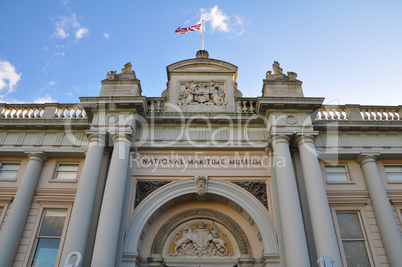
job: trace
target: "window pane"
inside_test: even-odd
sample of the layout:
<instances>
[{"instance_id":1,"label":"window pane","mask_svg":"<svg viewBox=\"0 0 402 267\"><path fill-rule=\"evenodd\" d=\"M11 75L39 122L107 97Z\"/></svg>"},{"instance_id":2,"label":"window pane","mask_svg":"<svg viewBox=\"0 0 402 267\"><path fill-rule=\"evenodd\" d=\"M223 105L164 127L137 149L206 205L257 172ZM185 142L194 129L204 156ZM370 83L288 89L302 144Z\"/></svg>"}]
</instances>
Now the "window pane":
<instances>
[{"instance_id":1,"label":"window pane","mask_svg":"<svg viewBox=\"0 0 402 267\"><path fill-rule=\"evenodd\" d=\"M0 207L0 217L3 211L3 207Z\"/></svg>"},{"instance_id":2,"label":"window pane","mask_svg":"<svg viewBox=\"0 0 402 267\"><path fill-rule=\"evenodd\" d=\"M402 166L385 166L385 171L388 172L397 172L402 173Z\"/></svg>"},{"instance_id":3,"label":"window pane","mask_svg":"<svg viewBox=\"0 0 402 267\"><path fill-rule=\"evenodd\" d=\"M4 171L6 170L0 170L0 178L14 178L17 176L17 172L19 171L10 170Z\"/></svg>"},{"instance_id":4,"label":"window pane","mask_svg":"<svg viewBox=\"0 0 402 267\"><path fill-rule=\"evenodd\" d=\"M58 171L70 171L74 172L75 170L75 173L78 169L78 164L59 164L58 169Z\"/></svg>"},{"instance_id":5,"label":"window pane","mask_svg":"<svg viewBox=\"0 0 402 267\"><path fill-rule=\"evenodd\" d=\"M342 240L349 239L364 239L364 236L361 227L359 217L357 213L337 213L337 216L339 227L340 232Z\"/></svg>"},{"instance_id":6,"label":"window pane","mask_svg":"<svg viewBox=\"0 0 402 267\"><path fill-rule=\"evenodd\" d=\"M1 166L1 170L16 170L18 171L20 164L21 163L2 163Z\"/></svg>"},{"instance_id":7,"label":"window pane","mask_svg":"<svg viewBox=\"0 0 402 267\"><path fill-rule=\"evenodd\" d=\"M368 256L364 241L345 241L347 242L343 242L344 252L345 250L345 255L348 266L348 267L369 266L370 266L370 262Z\"/></svg>"},{"instance_id":8,"label":"window pane","mask_svg":"<svg viewBox=\"0 0 402 267\"><path fill-rule=\"evenodd\" d=\"M387 176L388 180L393 181L401 181L402 179L402 166L384 166Z\"/></svg>"},{"instance_id":9,"label":"window pane","mask_svg":"<svg viewBox=\"0 0 402 267\"><path fill-rule=\"evenodd\" d=\"M325 166L325 168L327 173L330 172L337 172L346 173L347 171L345 166Z\"/></svg>"},{"instance_id":10,"label":"window pane","mask_svg":"<svg viewBox=\"0 0 402 267\"><path fill-rule=\"evenodd\" d=\"M77 174L76 172L57 172L55 179L69 179L74 180L76 178Z\"/></svg>"},{"instance_id":11,"label":"window pane","mask_svg":"<svg viewBox=\"0 0 402 267\"><path fill-rule=\"evenodd\" d=\"M39 235L40 236L48 236L61 237L65 219L67 211L65 210L52 210L50 209L45 211L45 215L43 220L41 229Z\"/></svg>"},{"instance_id":12,"label":"window pane","mask_svg":"<svg viewBox=\"0 0 402 267\"><path fill-rule=\"evenodd\" d=\"M347 181L348 179L347 175L344 173L327 173L327 177L328 181Z\"/></svg>"},{"instance_id":13,"label":"window pane","mask_svg":"<svg viewBox=\"0 0 402 267\"><path fill-rule=\"evenodd\" d=\"M20 163L2 163L0 166L0 178L15 178L17 175L18 170L20 165Z\"/></svg>"},{"instance_id":14,"label":"window pane","mask_svg":"<svg viewBox=\"0 0 402 267\"><path fill-rule=\"evenodd\" d=\"M54 239L40 238L38 244L33 261L32 266L39 267L54 267L56 261L60 240L61 239Z\"/></svg>"},{"instance_id":15,"label":"window pane","mask_svg":"<svg viewBox=\"0 0 402 267\"><path fill-rule=\"evenodd\" d=\"M393 181L398 181L402 180L402 173L387 173L387 176L388 180Z\"/></svg>"},{"instance_id":16,"label":"window pane","mask_svg":"<svg viewBox=\"0 0 402 267\"><path fill-rule=\"evenodd\" d=\"M57 168L56 173L54 178L57 179L65 179L72 180L76 179L77 172L78 170L79 164L75 163L67 164L62 163L64 164L59 164Z\"/></svg>"}]
</instances>

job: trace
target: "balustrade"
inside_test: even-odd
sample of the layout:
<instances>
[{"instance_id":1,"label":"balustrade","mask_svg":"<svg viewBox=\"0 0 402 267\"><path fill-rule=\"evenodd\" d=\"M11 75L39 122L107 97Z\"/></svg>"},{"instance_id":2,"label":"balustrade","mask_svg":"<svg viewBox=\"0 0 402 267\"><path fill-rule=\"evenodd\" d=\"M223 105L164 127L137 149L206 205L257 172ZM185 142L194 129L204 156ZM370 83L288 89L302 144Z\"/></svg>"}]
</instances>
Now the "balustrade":
<instances>
[{"instance_id":1,"label":"balustrade","mask_svg":"<svg viewBox=\"0 0 402 267\"><path fill-rule=\"evenodd\" d=\"M152 99L148 100L148 105L149 111L150 113L157 112L163 112L165 108L165 101L161 99Z\"/></svg>"},{"instance_id":2,"label":"balustrade","mask_svg":"<svg viewBox=\"0 0 402 267\"><path fill-rule=\"evenodd\" d=\"M86 113L84 109L81 105L71 105L65 104L51 103L49 104L18 104L6 105L0 108L0 118L3 119L87 119Z\"/></svg>"}]
</instances>

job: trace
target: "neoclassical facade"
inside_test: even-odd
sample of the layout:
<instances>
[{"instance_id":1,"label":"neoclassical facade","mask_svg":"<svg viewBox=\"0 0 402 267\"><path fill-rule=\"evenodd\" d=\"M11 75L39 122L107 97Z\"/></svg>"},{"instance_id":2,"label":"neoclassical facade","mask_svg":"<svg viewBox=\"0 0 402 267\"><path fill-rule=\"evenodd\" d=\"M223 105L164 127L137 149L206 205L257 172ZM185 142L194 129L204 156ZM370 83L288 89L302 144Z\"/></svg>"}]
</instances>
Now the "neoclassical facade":
<instances>
[{"instance_id":1,"label":"neoclassical facade","mask_svg":"<svg viewBox=\"0 0 402 267\"><path fill-rule=\"evenodd\" d=\"M284 72L277 61L263 80L261 97L244 97L237 87L237 67L227 62L210 58L207 51L199 50L195 58L177 62L167 66L167 87L159 97L143 97L140 81L128 62L120 72L108 71L98 97L81 97L78 104L0 104L0 266L63 266L68 262L72 266L112 267L181 266L273 266L399 266L402 261L402 106L324 105L324 98L304 96L302 85L295 72Z\"/></svg>"}]
</instances>

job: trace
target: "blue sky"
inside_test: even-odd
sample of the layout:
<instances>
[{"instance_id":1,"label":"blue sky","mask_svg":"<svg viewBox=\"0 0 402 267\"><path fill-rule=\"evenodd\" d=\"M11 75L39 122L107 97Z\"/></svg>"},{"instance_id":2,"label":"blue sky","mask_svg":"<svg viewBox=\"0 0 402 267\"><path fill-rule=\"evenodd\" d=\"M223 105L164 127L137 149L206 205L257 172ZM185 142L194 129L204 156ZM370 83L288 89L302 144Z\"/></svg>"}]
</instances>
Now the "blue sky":
<instances>
[{"instance_id":1,"label":"blue sky","mask_svg":"<svg viewBox=\"0 0 402 267\"><path fill-rule=\"evenodd\" d=\"M334 104L402 105L402 1L398 0L352 0L327 1L323 0L284 1L280 0L251 1L129 1L17 0L19 1L0 1L0 102L46 102L77 103L80 96L98 96L102 81L110 70L120 71L124 64L131 61L145 96L159 96L166 87L166 66L178 61L195 57L196 51L201 49L201 34L196 32L179 35L174 34L175 28L190 26L200 21L201 16L206 16L205 48L213 58L229 62L239 67L238 74L238 87L245 96L261 96L262 84L266 71L271 70L273 61L278 60L285 71L295 71L303 82L304 95L311 97L325 97L325 103Z\"/></svg>"}]
</instances>

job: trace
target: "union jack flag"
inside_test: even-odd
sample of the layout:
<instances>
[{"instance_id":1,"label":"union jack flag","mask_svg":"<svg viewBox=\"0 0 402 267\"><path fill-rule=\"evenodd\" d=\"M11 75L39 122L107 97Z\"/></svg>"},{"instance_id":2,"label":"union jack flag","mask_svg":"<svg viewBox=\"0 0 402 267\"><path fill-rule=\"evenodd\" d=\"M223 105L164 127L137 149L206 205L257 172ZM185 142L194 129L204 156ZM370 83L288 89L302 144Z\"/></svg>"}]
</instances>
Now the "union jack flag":
<instances>
[{"instance_id":1,"label":"union jack flag","mask_svg":"<svg viewBox=\"0 0 402 267\"><path fill-rule=\"evenodd\" d=\"M200 24L197 24L186 28L182 28L178 27L175 32L175 34L182 34L186 33L190 31L200 31L201 26L201 22Z\"/></svg>"}]
</instances>

